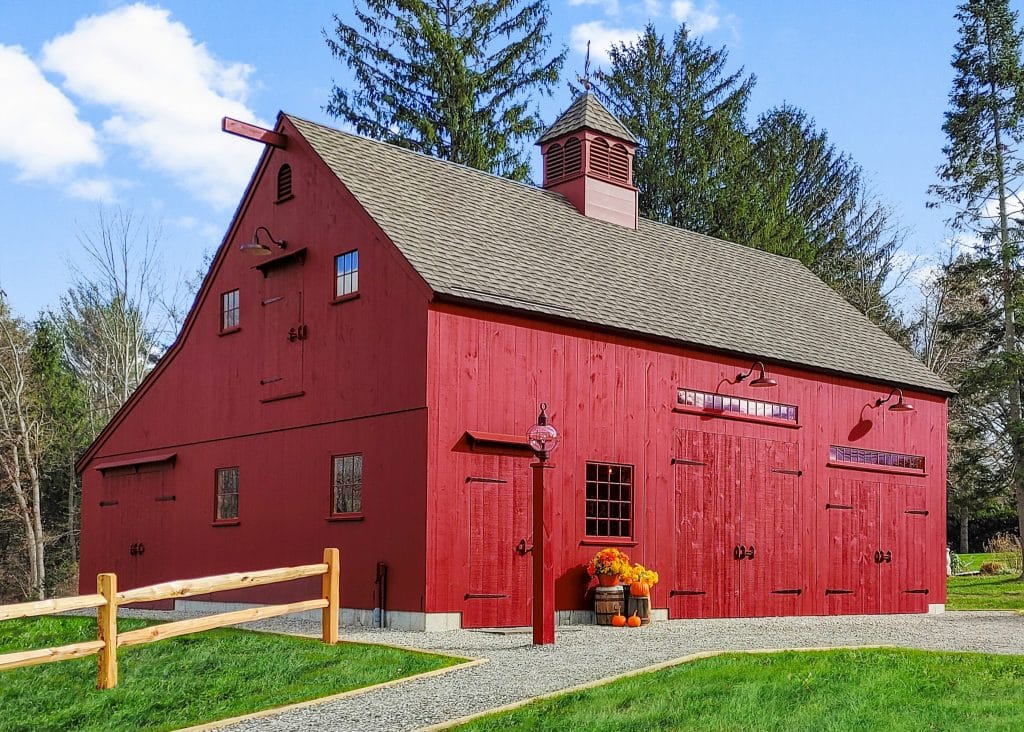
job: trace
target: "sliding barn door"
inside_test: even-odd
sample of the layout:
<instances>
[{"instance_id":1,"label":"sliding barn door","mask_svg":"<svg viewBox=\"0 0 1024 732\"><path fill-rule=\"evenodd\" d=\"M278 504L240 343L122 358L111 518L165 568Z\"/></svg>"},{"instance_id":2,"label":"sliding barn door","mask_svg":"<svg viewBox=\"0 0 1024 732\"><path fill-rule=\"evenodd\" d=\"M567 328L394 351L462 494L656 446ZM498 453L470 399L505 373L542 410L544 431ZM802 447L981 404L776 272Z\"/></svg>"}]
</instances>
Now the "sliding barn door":
<instances>
[{"instance_id":1,"label":"sliding barn door","mask_svg":"<svg viewBox=\"0 0 1024 732\"><path fill-rule=\"evenodd\" d=\"M873 481L834 477L830 481L823 517L828 526L828 545L822 548L822 560L818 566L824 580L824 613L829 614L872 614L878 612L878 565L876 553L879 549L879 525L878 521L879 485Z\"/></svg>"},{"instance_id":2,"label":"sliding barn door","mask_svg":"<svg viewBox=\"0 0 1024 732\"><path fill-rule=\"evenodd\" d=\"M929 591L926 582L926 527L928 512L925 508L925 488L919 485L881 484L880 489L880 523L879 546L882 560L879 564L880 613L914 613L927 611Z\"/></svg>"}]
</instances>

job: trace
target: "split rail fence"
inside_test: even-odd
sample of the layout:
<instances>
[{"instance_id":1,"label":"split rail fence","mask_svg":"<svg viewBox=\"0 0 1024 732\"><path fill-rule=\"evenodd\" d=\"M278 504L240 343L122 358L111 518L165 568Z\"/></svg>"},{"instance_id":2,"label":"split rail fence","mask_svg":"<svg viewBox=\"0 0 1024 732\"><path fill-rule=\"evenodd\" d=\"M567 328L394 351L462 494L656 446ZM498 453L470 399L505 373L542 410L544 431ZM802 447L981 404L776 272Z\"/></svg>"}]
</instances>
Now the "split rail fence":
<instances>
[{"instance_id":1,"label":"split rail fence","mask_svg":"<svg viewBox=\"0 0 1024 732\"><path fill-rule=\"evenodd\" d=\"M145 644L202 631L317 609L322 609L322 641L332 645L338 643L340 554L338 548L326 548L322 563L293 567L235 573L162 583L118 592L116 574L110 573L97 575L97 594L0 606L0 621L87 609L97 608L97 640L56 647L0 655L0 671L16 668L98 655L97 687L104 690L116 687L118 680L117 648ZM263 606L155 625L119 634L117 628L117 612L119 607L126 604L174 599L279 583L315 576L323 577L321 598L286 604Z\"/></svg>"}]
</instances>

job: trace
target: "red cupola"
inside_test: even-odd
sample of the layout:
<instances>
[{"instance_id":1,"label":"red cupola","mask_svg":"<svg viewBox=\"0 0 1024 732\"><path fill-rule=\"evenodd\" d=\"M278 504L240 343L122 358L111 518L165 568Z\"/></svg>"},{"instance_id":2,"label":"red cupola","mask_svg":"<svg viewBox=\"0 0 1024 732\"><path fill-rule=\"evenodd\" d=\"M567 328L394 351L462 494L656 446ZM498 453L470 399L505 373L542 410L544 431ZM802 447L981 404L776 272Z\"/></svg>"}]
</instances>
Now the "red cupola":
<instances>
[{"instance_id":1,"label":"red cupola","mask_svg":"<svg viewBox=\"0 0 1024 732\"><path fill-rule=\"evenodd\" d=\"M547 129L536 143L541 146L544 163L544 188L563 194L583 215L635 229L637 225L637 190L632 184L632 163L637 142L629 130L589 91L577 97L567 110Z\"/></svg>"}]
</instances>

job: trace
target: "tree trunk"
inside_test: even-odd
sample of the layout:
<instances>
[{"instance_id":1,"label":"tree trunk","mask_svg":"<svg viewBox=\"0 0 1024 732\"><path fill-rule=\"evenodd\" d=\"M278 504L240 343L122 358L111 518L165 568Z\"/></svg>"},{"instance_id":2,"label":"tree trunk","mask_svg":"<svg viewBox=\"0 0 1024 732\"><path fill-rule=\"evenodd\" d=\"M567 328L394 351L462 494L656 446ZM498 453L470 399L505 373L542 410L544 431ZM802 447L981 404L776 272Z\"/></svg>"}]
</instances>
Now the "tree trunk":
<instances>
[{"instance_id":1,"label":"tree trunk","mask_svg":"<svg viewBox=\"0 0 1024 732\"><path fill-rule=\"evenodd\" d=\"M969 511L965 508L961 508L959 514L960 535L958 552L961 554L969 553Z\"/></svg>"},{"instance_id":2,"label":"tree trunk","mask_svg":"<svg viewBox=\"0 0 1024 732\"><path fill-rule=\"evenodd\" d=\"M78 560L78 543L76 531L77 511L77 477L75 471L73 457L69 456L70 466L67 499L67 527L69 551L72 562L77 564Z\"/></svg>"}]
</instances>

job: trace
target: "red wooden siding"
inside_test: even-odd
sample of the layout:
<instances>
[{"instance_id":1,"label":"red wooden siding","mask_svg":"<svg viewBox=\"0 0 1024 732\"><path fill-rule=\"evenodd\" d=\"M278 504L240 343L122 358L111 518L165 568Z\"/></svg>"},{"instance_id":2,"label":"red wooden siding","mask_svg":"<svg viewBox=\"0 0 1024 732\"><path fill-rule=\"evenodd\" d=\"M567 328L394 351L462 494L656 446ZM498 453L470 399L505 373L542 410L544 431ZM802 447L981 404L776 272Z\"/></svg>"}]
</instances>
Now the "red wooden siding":
<instances>
[{"instance_id":1,"label":"red wooden siding","mask_svg":"<svg viewBox=\"0 0 1024 732\"><path fill-rule=\"evenodd\" d=\"M653 592L653 607L669 608L671 617L921 611L944 602L945 488L945 398L904 390L917 411L901 414L871 407L889 388L767 363L779 386L766 390L731 383L751 362L451 305L434 305L429 316L428 564L427 611L480 613L467 607L466 544L458 541L470 525L463 466L468 454L487 454L487 446L466 444L466 430L521 435L535 421L538 401L547 401L551 418L564 436L548 478L555 513L556 597L558 609L587 609L592 601L583 565L601 545L621 544L633 559L659 570L662 580ZM585 537L585 464L589 461L634 465L634 536L629 540ZM798 406L797 425L674 409L678 387ZM828 465L830 444L925 455L927 474L912 475L881 469L866 471ZM492 571L500 572L508 536L491 549ZM754 559L733 559L737 546L754 547ZM892 562L874 562L875 551L892 549ZM520 456L516 465L527 466L530 457Z\"/></svg>"}]
</instances>

